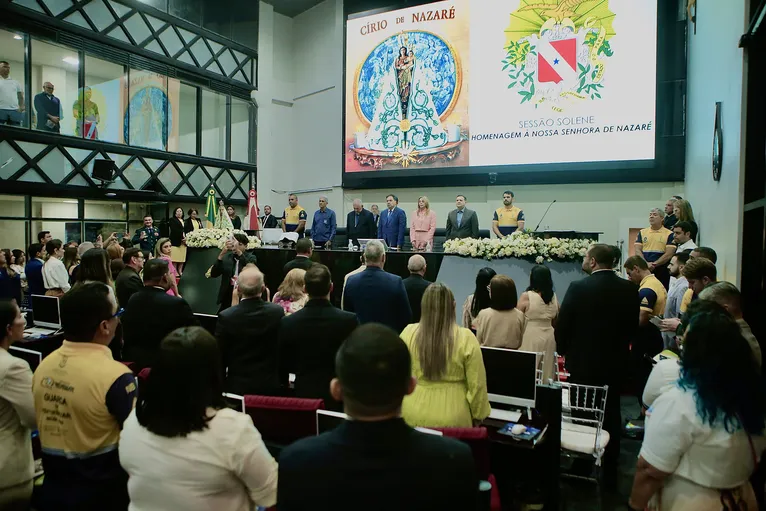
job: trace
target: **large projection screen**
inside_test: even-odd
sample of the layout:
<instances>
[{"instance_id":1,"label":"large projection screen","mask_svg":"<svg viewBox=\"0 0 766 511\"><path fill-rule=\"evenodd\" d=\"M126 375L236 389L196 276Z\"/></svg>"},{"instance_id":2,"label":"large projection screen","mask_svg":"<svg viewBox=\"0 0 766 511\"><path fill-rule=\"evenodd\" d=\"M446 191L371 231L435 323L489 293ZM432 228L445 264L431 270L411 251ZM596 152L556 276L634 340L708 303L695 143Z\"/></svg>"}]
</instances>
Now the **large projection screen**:
<instances>
[{"instance_id":1,"label":"large projection screen","mask_svg":"<svg viewBox=\"0 0 766 511\"><path fill-rule=\"evenodd\" d=\"M608 173L653 167L656 156L657 48L657 0L452 0L399 9L350 16L346 23L344 132L344 184L352 186L362 180L369 185L376 178L517 173L555 173L563 171L599 170L607 182L616 180Z\"/></svg>"}]
</instances>

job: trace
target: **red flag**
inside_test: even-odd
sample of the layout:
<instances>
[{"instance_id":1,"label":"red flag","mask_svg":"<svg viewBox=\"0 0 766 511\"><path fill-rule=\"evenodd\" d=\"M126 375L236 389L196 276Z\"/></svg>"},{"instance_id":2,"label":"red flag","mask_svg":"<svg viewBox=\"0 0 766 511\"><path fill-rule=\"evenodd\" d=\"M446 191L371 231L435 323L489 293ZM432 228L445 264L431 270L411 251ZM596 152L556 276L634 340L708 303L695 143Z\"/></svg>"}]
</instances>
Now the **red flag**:
<instances>
[{"instance_id":1,"label":"red flag","mask_svg":"<svg viewBox=\"0 0 766 511\"><path fill-rule=\"evenodd\" d=\"M259 215L260 211L258 205L257 197L257 193L254 188L251 188L249 192L248 212L249 224L249 230L260 230L260 226Z\"/></svg>"},{"instance_id":2,"label":"red flag","mask_svg":"<svg viewBox=\"0 0 766 511\"><path fill-rule=\"evenodd\" d=\"M541 83L551 82L558 83L562 81L570 82L577 77L577 46L575 37L568 39L547 42L543 42L539 45L538 58L538 81Z\"/></svg>"}]
</instances>

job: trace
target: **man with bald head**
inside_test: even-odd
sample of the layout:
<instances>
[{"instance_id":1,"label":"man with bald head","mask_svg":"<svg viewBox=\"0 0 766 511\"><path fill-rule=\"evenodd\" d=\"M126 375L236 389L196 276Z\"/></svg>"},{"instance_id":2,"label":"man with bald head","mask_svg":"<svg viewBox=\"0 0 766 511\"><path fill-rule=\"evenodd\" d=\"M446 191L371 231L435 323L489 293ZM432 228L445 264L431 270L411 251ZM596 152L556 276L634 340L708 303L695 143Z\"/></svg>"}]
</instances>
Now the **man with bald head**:
<instances>
[{"instance_id":1,"label":"man with bald head","mask_svg":"<svg viewBox=\"0 0 766 511\"><path fill-rule=\"evenodd\" d=\"M43 83L43 91L37 94L34 99L34 104L37 120L36 129L56 133L60 133L60 123L62 116L62 112L60 100L54 94L54 85L50 82Z\"/></svg>"},{"instance_id":2,"label":"man with bald head","mask_svg":"<svg viewBox=\"0 0 766 511\"><path fill-rule=\"evenodd\" d=\"M221 349L223 370L227 374L224 388L226 392L240 394L277 395L279 391L277 350L280 321L284 315L282 307L261 299L265 289L263 273L256 266L248 266L239 272L237 280L237 290L240 300L238 304L219 313L216 329L216 335Z\"/></svg>"},{"instance_id":3,"label":"man with bald head","mask_svg":"<svg viewBox=\"0 0 766 511\"><path fill-rule=\"evenodd\" d=\"M347 214L346 231L347 235L347 239L351 241L354 245L359 246L359 239L372 239L377 237L377 228L373 214L364 208L361 199L356 198L353 202L352 211Z\"/></svg>"},{"instance_id":4,"label":"man with bald head","mask_svg":"<svg viewBox=\"0 0 766 511\"><path fill-rule=\"evenodd\" d=\"M431 283L424 278L426 271L426 259L421 255L418 254L411 256L408 262L408 269L411 275L403 280L412 312L412 322L416 323L420 321L421 311L421 303L423 295L426 289Z\"/></svg>"}]
</instances>

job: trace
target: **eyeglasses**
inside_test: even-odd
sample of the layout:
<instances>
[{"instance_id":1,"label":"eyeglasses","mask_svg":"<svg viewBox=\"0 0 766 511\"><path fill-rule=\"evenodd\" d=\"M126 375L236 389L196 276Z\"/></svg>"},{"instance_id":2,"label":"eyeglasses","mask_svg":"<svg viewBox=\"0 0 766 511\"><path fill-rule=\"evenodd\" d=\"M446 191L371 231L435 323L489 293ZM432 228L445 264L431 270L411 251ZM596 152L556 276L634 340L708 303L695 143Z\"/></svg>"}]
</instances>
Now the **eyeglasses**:
<instances>
[{"instance_id":1,"label":"eyeglasses","mask_svg":"<svg viewBox=\"0 0 766 511\"><path fill-rule=\"evenodd\" d=\"M124 308L119 308L112 316L112 318L119 318L124 314L125 310Z\"/></svg>"},{"instance_id":2,"label":"eyeglasses","mask_svg":"<svg viewBox=\"0 0 766 511\"><path fill-rule=\"evenodd\" d=\"M488 284L486 288L488 292L491 291L491 286L489 285Z\"/></svg>"}]
</instances>

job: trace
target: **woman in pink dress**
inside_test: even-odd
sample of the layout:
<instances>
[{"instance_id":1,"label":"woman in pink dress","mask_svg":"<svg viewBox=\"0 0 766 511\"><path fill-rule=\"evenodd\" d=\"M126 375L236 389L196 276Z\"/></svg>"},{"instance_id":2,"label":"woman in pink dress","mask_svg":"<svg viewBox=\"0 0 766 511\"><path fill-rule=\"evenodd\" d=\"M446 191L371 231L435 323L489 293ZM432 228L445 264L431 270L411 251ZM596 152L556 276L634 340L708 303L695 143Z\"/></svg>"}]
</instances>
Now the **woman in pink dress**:
<instances>
[{"instance_id":1,"label":"woman in pink dress","mask_svg":"<svg viewBox=\"0 0 766 511\"><path fill-rule=\"evenodd\" d=\"M436 226L436 213L430 210L430 204L427 196L421 196L418 200L418 208L412 215L410 231L410 240L414 251L421 252L426 251L427 247L433 247L433 242Z\"/></svg>"},{"instance_id":2,"label":"woman in pink dress","mask_svg":"<svg viewBox=\"0 0 766 511\"><path fill-rule=\"evenodd\" d=\"M177 282L178 273L171 259L172 244L169 238L160 238L155 246L155 257L163 259L167 261L169 266L170 279L171 287L168 289L167 294L173 296L181 297L178 291Z\"/></svg>"}]
</instances>

